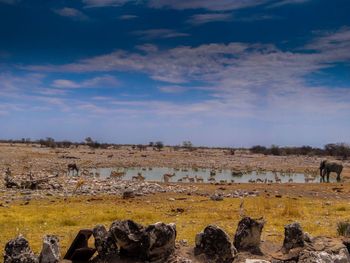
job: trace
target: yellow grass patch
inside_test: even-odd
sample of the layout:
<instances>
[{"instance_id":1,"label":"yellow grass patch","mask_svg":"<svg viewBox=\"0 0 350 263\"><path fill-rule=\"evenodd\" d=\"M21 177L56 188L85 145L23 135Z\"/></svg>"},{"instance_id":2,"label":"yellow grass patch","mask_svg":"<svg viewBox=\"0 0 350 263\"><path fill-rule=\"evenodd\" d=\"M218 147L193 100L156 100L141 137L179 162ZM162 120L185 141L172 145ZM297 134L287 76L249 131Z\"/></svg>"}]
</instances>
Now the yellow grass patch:
<instances>
[{"instance_id":1,"label":"yellow grass patch","mask_svg":"<svg viewBox=\"0 0 350 263\"><path fill-rule=\"evenodd\" d=\"M45 234L56 234L61 238L62 252L65 252L70 243L74 238L79 229L93 227L97 224L104 224L107 228L115 220L131 219L142 224L149 224L161 221L168 223L172 222L176 223L178 232L178 239L186 239L193 244L195 235L201 231L209 224L217 224L233 236L240 218L239 214L241 199L228 198L220 202L216 202L203 197L174 194L157 194L157 195L125 200L115 197L76 197L66 200L53 198L37 201L31 201L28 205L24 205L20 202L11 204L9 208L0 207L0 247L3 248L6 242L20 233L28 238L33 249L37 252L41 250L42 238ZM266 222L263 232L263 239L279 242L283 240L284 225L296 221L300 222L303 228L312 235L320 235L337 236L337 222L350 220L350 204L346 201L333 200L330 205L325 200L306 198L287 198L252 197L244 200L244 211L246 215L256 218L263 216ZM169 197L186 200L168 201ZM177 208L185 209L183 213L176 212Z\"/></svg>"}]
</instances>

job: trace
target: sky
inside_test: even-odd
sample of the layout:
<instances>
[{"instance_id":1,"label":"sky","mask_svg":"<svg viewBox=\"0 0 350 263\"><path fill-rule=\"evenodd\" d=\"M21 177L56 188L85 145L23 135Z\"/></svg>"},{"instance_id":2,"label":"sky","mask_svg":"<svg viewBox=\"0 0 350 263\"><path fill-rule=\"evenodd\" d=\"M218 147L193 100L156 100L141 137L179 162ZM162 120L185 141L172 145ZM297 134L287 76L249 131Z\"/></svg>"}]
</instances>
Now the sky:
<instances>
[{"instance_id":1,"label":"sky","mask_svg":"<svg viewBox=\"0 0 350 263\"><path fill-rule=\"evenodd\" d=\"M67 139L80 142L89 136L100 142L129 143L135 144L159 141L173 145L189 140L195 145L239 147L257 145L322 146L327 143L350 142L350 0L104 0L0 0L0 139L53 137L57 140Z\"/></svg>"}]
</instances>

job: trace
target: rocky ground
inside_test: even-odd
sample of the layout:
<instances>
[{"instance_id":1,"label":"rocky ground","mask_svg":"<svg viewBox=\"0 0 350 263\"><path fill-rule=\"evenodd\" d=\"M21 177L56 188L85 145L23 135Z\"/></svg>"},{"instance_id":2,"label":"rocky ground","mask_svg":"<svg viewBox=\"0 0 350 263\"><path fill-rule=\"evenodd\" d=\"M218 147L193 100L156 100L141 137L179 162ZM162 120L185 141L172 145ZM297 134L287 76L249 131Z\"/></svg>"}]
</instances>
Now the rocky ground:
<instances>
[{"instance_id":1,"label":"rocky ground","mask_svg":"<svg viewBox=\"0 0 350 263\"><path fill-rule=\"evenodd\" d=\"M30 231L29 222L43 231L40 221L46 224L44 219L14 219L17 214L26 215L25 207L37 209L39 203L44 204L42 208L44 213L62 202L66 203L74 209L83 209L74 203L75 198L79 198L90 207L90 202L101 205L106 202L118 203L126 214L135 216L136 211L143 222L144 217L154 218L147 209L152 207L154 215L164 215L166 219L175 217L183 223L198 222L207 222L211 217L220 224L220 214L231 210L238 214L233 217L245 217L240 208L243 204L241 200L248 198L250 213L256 215L257 211L263 216L268 212L273 225L268 226L270 238L261 241L261 221L249 221L251 226L247 229L238 225L234 239L215 226L206 228L202 234L196 237L194 244L183 240L175 240L174 235L170 235L171 242L163 238L153 226L139 227L138 233L150 243L148 247L126 245L112 229L106 230L118 246L125 246L125 250L141 249L144 257L133 259L126 257L117 249L115 262L211 262L219 263L232 262L266 262L252 260L258 259L276 263L285 262L328 262L350 262L343 240L332 234L332 238L321 237L305 239L304 233L299 245L286 250L285 242L289 243L286 229L283 245L271 238L279 228L275 229L280 223L274 221L276 217L286 218L289 224L292 218L298 218L304 221L303 213L307 212L309 217L317 212L319 217L307 226L312 229L323 224L335 229L336 220L350 219L347 214L350 197L350 161L344 161L343 183L321 184L316 183L302 184L288 183L250 184L164 183L137 181L127 181L87 176L74 177L66 175L67 164L75 163L82 169L101 167L150 167L197 168L306 172L317 171L321 158L304 156L290 156L286 157L254 155L245 153L237 153L233 155L222 149L199 149L195 151L174 150L168 147L160 151L150 149L139 151L126 146L117 149L93 150L83 147L71 149L57 149L41 148L37 145L20 145L0 144L0 224L0 234L13 236L16 231L11 224L7 224L6 219L18 220L24 224L20 229ZM5 253L8 257L6 263L25 262L37 262L38 258L32 253L26 240L20 237L10 242ZM40 256L40 262L57 262L55 254L57 239L49 235L44 241L43 249L51 260L46 261ZM4 183L7 168L11 169L11 174L18 187L7 188ZM166 249L166 257L156 261L152 261L152 253L157 254ZM21 261L16 261L16 253L25 254L32 259ZM172 233L173 226L163 223L161 234L164 229ZM199 214L203 217L199 221L197 209L207 209L206 213ZM133 230L118 221L124 232ZM60 233L71 233L72 229L60 229ZM34 180L40 180L33 185L21 187ZM191 231L189 226L180 225L182 230ZM221 214L226 221L232 217ZM254 199L259 207L254 211ZM81 218L88 215L79 211ZM235 236L242 232L241 240ZM107 241L102 237L103 247ZM294 208L307 204L302 209ZM155 202L157 209L149 202ZM125 199L129 203L119 203ZM214 210L221 207L226 207L221 210ZM96 229L92 235L96 238ZM95 258L96 263L102 258ZM275 208L278 214L272 213ZM94 244L97 251L99 245ZM67 221L64 226L72 223ZM250 244L247 249L244 244ZM217 203L216 207L211 203ZM232 210L232 206L238 206Z\"/></svg>"},{"instance_id":2,"label":"rocky ground","mask_svg":"<svg viewBox=\"0 0 350 263\"><path fill-rule=\"evenodd\" d=\"M131 220L114 221L108 230L104 225L96 225L92 230L86 229L80 231L63 257L64 261L101 263L105 262L116 263L130 263L143 262L166 263L232 263L237 262L256 263L350 263L350 239L342 238L313 237L304 231L299 223L292 223L285 226L283 243L279 246L262 242L261 236L265 223L263 219L253 219L249 217L244 217L239 222L233 239L222 229L215 225L209 225L201 232L196 235L195 247L191 247L184 241L176 242L177 231L175 224L156 223L148 226L143 226ZM9 263L21 262L26 263L57 263L62 261L60 250L59 239L55 236L50 235L44 237L42 249L39 255L33 254L28 241L20 235L11 240L5 245L4 262ZM88 242L91 236L94 241L92 245Z\"/></svg>"}]
</instances>

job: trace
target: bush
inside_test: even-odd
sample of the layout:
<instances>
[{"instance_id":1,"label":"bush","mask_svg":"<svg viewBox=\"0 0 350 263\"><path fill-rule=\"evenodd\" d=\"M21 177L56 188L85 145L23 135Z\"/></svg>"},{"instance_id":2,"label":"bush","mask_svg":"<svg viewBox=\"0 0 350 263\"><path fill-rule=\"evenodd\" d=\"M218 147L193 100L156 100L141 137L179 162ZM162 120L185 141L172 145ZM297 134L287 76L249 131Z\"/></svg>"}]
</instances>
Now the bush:
<instances>
[{"instance_id":1,"label":"bush","mask_svg":"<svg viewBox=\"0 0 350 263\"><path fill-rule=\"evenodd\" d=\"M337 223L337 232L339 236L350 237L350 222L349 222L342 221Z\"/></svg>"},{"instance_id":2,"label":"bush","mask_svg":"<svg viewBox=\"0 0 350 263\"><path fill-rule=\"evenodd\" d=\"M163 142L159 141L158 141L156 142L155 142L154 146L159 152L164 146Z\"/></svg>"},{"instance_id":3,"label":"bush","mask_svg":"<svg viewBox=\"0 0 350 263\"><path fill-rule=\"evenodd\" d=\"M324 151L325 151L327 155L334 156L343 157L343 159L347 159L350 155L350 146L344 143L337 143L335 144L328 144L324 146Z\"/></svg>"},{"instance_id":4,"label":"bush","mask_svg":"<svg viewBox=\"0 0 350 263\"><path fill-rule=\"evenodd\" d=\"M261 154L267 154L267 148L263 146L257 145L252 147L251 146L250 150L252 153Z\"/></svg>"}]
</instances>

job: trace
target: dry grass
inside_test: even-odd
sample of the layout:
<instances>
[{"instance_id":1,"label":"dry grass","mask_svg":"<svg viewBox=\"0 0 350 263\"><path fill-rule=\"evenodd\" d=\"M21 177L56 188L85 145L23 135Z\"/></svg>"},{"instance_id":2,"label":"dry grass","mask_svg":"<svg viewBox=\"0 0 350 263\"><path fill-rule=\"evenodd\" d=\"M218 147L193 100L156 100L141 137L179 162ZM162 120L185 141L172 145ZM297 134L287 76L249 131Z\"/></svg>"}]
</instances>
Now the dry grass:
<instances>
[{"instance_id":1,"label":"dry grass","mask_svg":"<svg viewBox=\"0 0 350 263\"><path fill-rule=\"evenodd\" d=\"M20 233L24 234L29 240L32 247L37 253L40 249L43 234L55 234L60 237L62 246L65 251L79 229L86 228L91 228L97 224L104 224L108 227L112 221L120 219L132 219L143 224L148 224L160 221L167 222L176 222L178 231L178 239L186 239L192 244L196 234L209 224L216 224L223 228L232 236L236 229L239 218L240 199L226 199L221 202L210 201L206 198L183 195L156 194L157 195L127 200L114 197L101 197L97 198L75 197L67 200L59 199L50 199L38 201L32 201L29 205L13 204L8 208L0 207L0 247L4 248L5 242ZM244 204L245 214L255 218L264 216L266 223L263 233L263 239L281 242L283 238L283 229L285 224L297 221L301 223L305 231L313 235L322 235L337 236L337 222L350 220L350 204L346 201L332 201L331 206L323 200L307 198L292 199L287 197L281 198L256 197L245 199ZM182 197L186 200L166 201L170 197L177 198ZM172 212L178 208L182 208L186 211L182 213Z\"/></svg>"}]
</instances>

